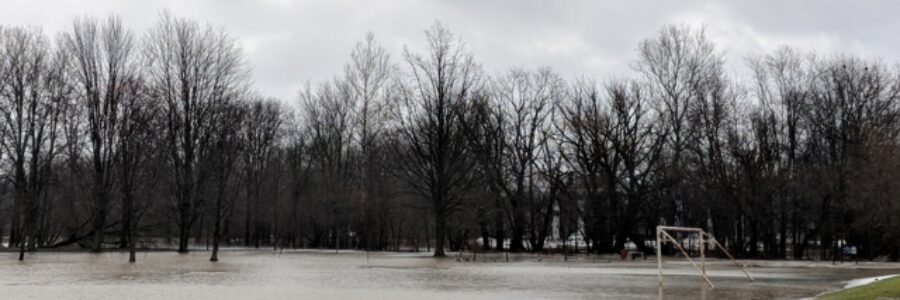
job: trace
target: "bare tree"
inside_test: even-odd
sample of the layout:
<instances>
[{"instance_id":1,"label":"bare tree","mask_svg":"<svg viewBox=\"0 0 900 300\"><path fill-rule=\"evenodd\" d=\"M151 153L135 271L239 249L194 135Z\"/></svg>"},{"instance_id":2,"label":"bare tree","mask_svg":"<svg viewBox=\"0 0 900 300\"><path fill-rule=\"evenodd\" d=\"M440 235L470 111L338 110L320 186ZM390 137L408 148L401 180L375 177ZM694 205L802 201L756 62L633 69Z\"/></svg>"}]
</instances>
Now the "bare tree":
<instances>
[{"instance_id":1,"label":"bare tree","mask_svg":"<svg viewBox=\"0 0 900 300\"><path fill-rule=\"evenodd\" d=\"M285 113L285 122L287 125L284 133L284 145L282 150L288 179L289 196L287 200L289 206L288 213L288 222L285 235L291 248L296 248L303 245L303 220L306 219L300 209L307 209L308 207L300 207L303 203L304 197L303 193L308 190L307 184L310 180L310 155L307 153L308 147L306 140L306 132L303 127L298 121L296 115L288 113L289 111Z\"/></svg>"},{"instance_id":2,"label":"bare tree","mask_svg":"<svg viewBox=\"0 0 900 300\"><path fill-rule=\"evenodd\" d=\"M707 38L703 29L696 30L686 26L665 26L659 33L658 38L643 40L638 47L639 58L632 67L646 78L651 95L656 101L660 115L660 121L668 126L668 132L664 158L669 169L666 177L667 193L666 198L671 199L672 213L666 223L679 224L684 221L684 201L690 200L682 181L687 177L683 173L686 163L684 159L686 148L695 139L689 127L688 115L692 105L706 90L710 78L722 75L724 61L713 45Z\"/></svg>"},{"instance_id":3,"label":"bare tree","mask_svg":"<svg viewBox=\"0 0 900 300\"><path fill-rule=\"evenodd\" d=\"M217 261L221 244L241 240L245 245L367 249L434 248L434 256L471 247L480 237L483 247L501 249L509 239L512 251L540 251L548 237L559 237L568 253L570 237L582 236L590 252L613 252L634 244L646 252L653 227L661 223L704 227L740 257L841 259L843 246L858 246L860 258L900 258L900 206L896 200L900 142L900 69L849 55L821 58L784 48L747 59L753 76L745 83L726 75L723 57L701 29L670 25L638 46L635 79L581 80L568 84L548 69L513 69L487 81L463 42L439 23L426 31L425 52L403 51L404 69L392 64L389 53L369 34L352 50L349 62L335 79L300 89L297 115L276 101L249 92L249 74L237 42L220 29L164 14L139 44L117 19L78 18L71 29L52 42L38 28L0 28L0 184L0 229L24 259L26 251L76 244L99 252L110 235L120 232L119 247L128 249L133 263L142 237L178 237L178 251L188 251L190 236L213 241L211 261Z\"/></svg>"},{"instance_id":4,"label":"bare tree","mask_svg":"<svg viewBox=\"0 0 900 300\"><path fill-rule=\"evenodd\" d=\"M119 110L119 127L117 131L116 171L120 197L122 201L122 247L129 248L129 262L135 262L135 254L141 216L154 207L150 199L157 195L147 192L157 186L159 167L152 167L156 152L163 152L164 147L159 146L161 125L156 119L161 108L147 94L147 90L141 77L135 76L127 80L123 85L122 97ZM142 188L145 193L140 193Z\"/></svg>"},{"instance_id":5,"label":"bare tree","mask_svg":"<svg viewBox=\"0 0 900 300\"><path fill-rule=\"evenodd\" d=\"M444 244L447 232L447 219L463 206L465 198L462 194L471 179L470 174L473 165L466 139L465 126L467 110L470 99L479 86L480 71L472 56L461 41L439 22L426 32L429 48L425 55L414 54L408 50L404 52L408 68L408 79L402 82L398 96L400 103L394 114L399 122L398 135L403 142L401 150L407 157L399 162L402 166L400 176L418 196L428 200L435 219L435 244L434 257L444 256Z\"/></svg>"},{"instance_id":6,"label":"bare tree","mask_svg":"<svg viewBox=\"0 0 900 300\"><path fill-rule=\"evenodd\" d=\"M314 229L314 245L320 247L329 242L334 249L340 248L340 240L348 233L346 212L352 196L351 188L353 151L352 151L354 104L350 85L343 81L337 80L324 83L314 90L308 86L299 93L303 109L305 130L308 137L308 154L311 160L311 168L315 175L313 182L313 201L307 202L306 208L312 213L309 222L316 227L325 227ZM322 241L322 235L327 233L330 237L328 242Z\"/></svg>"},{"instance_id":7,"label":"bare tree","mask_svg":"<svg viewBox=\"0 0 900 300\"><path fill-rule=\"evenodd\" d=\"M811 95L811 83L815 76L812 66L814 59L807 59L789 48L782 48L775 53L748 59L748 63L754 73L755 83L753 93L760 103L761 109L772 115L776 126L774 134L782 148L779 171L782 182L778 216L779 250L779 257L787 257L788 237L794 242L793 249L799 249L800 238L799 231L802 223L800 211L802 203L801 183L802 156L805 144L802 137L807 135L808 126L804 125L803 111ZM795 258L801 255L802 251L794 251Z\"/></svg>"},{"instance_id":8,"label":"bare tree","mask_svg":"<svg viewBox=\"0 0 900 300\"><path fill-rule=\"evenodd\" d=\"M38 29L14 28L3 28L0 40L0 73L3 77L0 81L0 117L2 117L2 146L12 170L9 178L15 190L14 209L11 226L12 236L10 246L18 244L20 249L19 260L23 260L25 249L36 250L39 242L39 202L46 192L54 159L58 152L58 134L60 127L60 118L63 113L69 90L65 78L66 57L59 52L53 51L47 38Z\"/></svg>"},{"instance_id":9,"label":"bare tree","mask_svg":"<svg viewBox=\"0 0 900 300\"><path fill-rule=\"evenodd\" d=\"M870 159L872 150L892 144L895 140L899 117L900 84L897 73L880 64L851 57L838 57L820 64L814 83L810 106L806 111L810 127L809 154L816 159L810 166L816 171L808 175L817 183L813 194L816 198L811 228L802 242L808 243L811 237L818 237L824 257L831 248L832 256L839 254L838 241L854 237L855 233L845 226L836 226L836 224L846 224L851 203L856 202L858 196L850 193L856 182L870 180L878 175L860 173L859 167Z\"/></svg>"},{"instance_id":10,"label":"bare tree","mask_svg":"<svg viewBox=\"0 0 900 300\"><path fill-rule=\"evenodd\" d=\"M173 174L173 200L179 234L178 252L187 252L191 229L204 203L200 191L204 188L210 173L199 164L207 148L211 146L211 137L217 124L213 115L223 107L238 98L244 93L248 74L238 44L222 30L209 26L202 26L195 22L177 18L164 12L147 36L144 49L146 64L147 80L151 90L151 95L163 103L163 110L166 126L165 133L168 144Z\"/></svg>"},{"instance_id":11,"label":"bare tree","mask_svg":"<svg viewBox=\"0 0 900 300\"><path fill-rule=\"evenodd\" d=\"M261 194L266 182L273 179L267 176L273 167L273 159L276 154L280 129L283 120L282 111L276 100L258 98L251 101L248 105L240 133L243 144L243 181L246 193L245 206L245 245L249 245L251 237L255 240L255 246L259 247L261 234L256 214L257 206L262 204Z\"/></svg>"},{"instance_id":12,"label":"bare tree","mask_svg":"<svg viewBox=\"0 0 900 300\"><path fill-rule=\"evenodd\" d=\"M586 240L591 242L592 252L609 251L609 242L612 237L611 228L605 224L610 220L608 205L605 200L611 197L608 193L615 192L616 177L604 177L604 165L608 169L619 164L610 163L615 153L604 135L604 130L609 121L603 106L601 92L593 81L583 80L573 85L565 102L560 105L561 120L559 126L559 142L564 159L576 180L572 188L577 190L577 206L585 224L581 233Z\"/></svg>"},{"instance_id":13,"label":"bare tree","mask_svg":"<svg viewBox=\"0 0 900 300\"><path fill-rule=\"evenodd\" d=\"M101 251L111 195L116 176L115 172L121 113L126 93L135 91L129 89L129 85L139 84L136 80L136 65L132 34L124 29L119 19L111 17L101 25L95 20L86 18L75 21L71 32L64 35L66 49L71 57L78 96L75 98L78 104L86 108L92 177L92 187L94 202L93 230L94 234L92 251ZM128 231L129 220L124 220L122 246L127 245L127 239L123 234Z\"/></svg>"},{"instance_id":14,"label":"bare tree","mask_svg":"<svg viewBox=\"0 0 900 300\"><path fill-rule=\"evenodd\" d=\"M653 206L650 197L659 187L655 179L659 178L661 169L661 154L666 138L667 132L665 127L657 123L658 116L654 111L645 85L638 81L612 81L607 84L607 106L610 123L604 134L609 141L613 151L617 153L619 165L618 172L609 174L617 177L616 191L621 191L622 199L619 203L614 203L614 224L616 237L614 249L623 249L627 238L635 242L636 246L642 250L647 250L641 242L655 225L654 211L648 208ZM639 229L645 229L647 234L642 236Z\"/></svg>"},{"instance_id":15,"label":"bare tree","mask_svg":"<svg viewBox=\"0 0 900 300\"><path fill-rule=\"evenodd\" d=\"M351 61L345 68L345 80L351 89L351 96L355 102L354 123L355 147L359 150L355 182L358 182L358 202L354 209L358 224L356 226L362 235L364 247L368 250L378 235L382 236L388 231L386 219L391 217L391 208L388 204L388 177L384 176L385 146L385 132L388 128L392 79L396 72L395 67L390 61L390 56L375 39L374 34L369 33L364 41L357 44L351 54Z\"/></svg>"},{"instance_id":16,"label":"bare tree","mask_svg":"<svg viewBox=\"0 0 900 300\"><path fill-rule=\"evenodd\" d=\"M489 176L505 203L504 210L512 229L511 233L510 252L524 251L524 239L526 228L532 228L532 239L536 238L542 226L535 226L534 218L544 218L531 212L543 211L548 216L553 210L536 203L542 193L537 172L537 162L548 137L547 133L552 126L551 111L563 95L564 86L560 77L548 69L542 69L537 71L513 70L493 80L491 87L494 121L485 124L496 124L496 129L504 132L487 136L498 136L499 149L498 158L485 161L497 165L488 169L496 171ZM539 242L532 240L533 246Z\"/></svg>"},{"instance_id":17,"label":"bare tree","mask_svg":"<svg viewBox=\"0 0 900 300\"><path fill-rule=\"evenodd\" d=\"M241 189L237 176L241 156L245 145L241 132L243 128L248 109L247 104L241 103L231 103L218 112L215 116L222 126L217 127L213 141L215 146L210 148L208 156L209 162L214 171L213 180L215 184L214 224L213 233L213 246L210 261L214 262L218 261L218 254L222 232L222 223L231 217L237 196Z\"/></svg>"},{"instance_id":18,"label":"bare tree","mask_svg":"<svg viewBox=\"0 0 900 300\"><path fill-rule=\"evenodd\" d=\"M502 170L506 151L505 143L507 132L504 127L506 120L504 115L497 113L498 109L490 89L482 89L473 95L470 106L466 127L466 133L469 139L471 155L476 165L472 175L488 179L481 184L477 185L486 201L476 201L476 213L481 233L483 250L492 249L491 236L496 240L496 245L492 247L497 250L503 250L506 237L505 225L507 218L504 195L500 185L505 183Z\"/></svg>"}]
</instances>

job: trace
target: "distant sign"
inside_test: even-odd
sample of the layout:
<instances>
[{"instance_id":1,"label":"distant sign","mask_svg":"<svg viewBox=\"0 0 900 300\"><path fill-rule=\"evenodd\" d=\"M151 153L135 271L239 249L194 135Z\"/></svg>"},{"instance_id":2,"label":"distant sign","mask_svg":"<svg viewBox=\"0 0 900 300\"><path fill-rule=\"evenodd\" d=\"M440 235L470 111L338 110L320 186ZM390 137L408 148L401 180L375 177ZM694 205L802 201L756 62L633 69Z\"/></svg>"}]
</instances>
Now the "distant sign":
<instances>
[{"instance_id":1,"label":"distant sign","mask_svg":"<svg viewBox=\"0 0 900 300\"><path fill-rule=\"evenodd\" d=\"M843 254L848 255L856 255L857 253L857 247L855 246L844 246L842 249Z\"/></svg>"}]
</instances>

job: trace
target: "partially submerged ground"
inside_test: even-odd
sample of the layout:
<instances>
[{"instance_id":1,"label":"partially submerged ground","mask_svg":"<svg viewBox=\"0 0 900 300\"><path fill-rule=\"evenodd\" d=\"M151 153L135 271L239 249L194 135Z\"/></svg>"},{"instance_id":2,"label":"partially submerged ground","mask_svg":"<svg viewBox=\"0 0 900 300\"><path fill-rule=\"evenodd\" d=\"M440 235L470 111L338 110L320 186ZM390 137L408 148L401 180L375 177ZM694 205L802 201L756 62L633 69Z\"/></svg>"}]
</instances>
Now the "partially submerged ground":
<instances>
[{"instance_id":1,"label":"partially submerged ground","mask_svg":"<svg viewBox=\"0 0 900 300\"><path fill-rule=\"evenodd\" d=\"M666 259L664 288L658 289L656 260L623 261L609 256L573 256L566 261L560 256L512 255L508 263L504 254L479 255L474 259L432 258L426 253L382 253L315 251L227 250L220 254L221 263L207 262L209 252L202 251L180 254L164 252L139 253L137 264L127 264L127 253L38 253L28 256L25 262L16 262L14 253L0 253L0 294L10 299L273 299L302 297L306 299L641 299L653 298L674 299L790 299L809 297L840 288L851 279L900 273L900 265L876 263L848 264L772 261L748 261L750 271L757 281L749 282L740 271L726 261L711 261L708 273L717 288L709 289L703 285L692 266L684 260Z\"/></svg>"},{"instance_id":2,"label":"partially submerged ground","mask_svg":"<svg viewBox=\"0 0 900 300\"><path fill-rule=\"evenodd\" d=\"M886 276L872 279L870 282L836 291L827 293L817 298L820 300L834 300L855 299L859 300L880 299L900 299L900 276Z\"/></svg>"}]
</instances>

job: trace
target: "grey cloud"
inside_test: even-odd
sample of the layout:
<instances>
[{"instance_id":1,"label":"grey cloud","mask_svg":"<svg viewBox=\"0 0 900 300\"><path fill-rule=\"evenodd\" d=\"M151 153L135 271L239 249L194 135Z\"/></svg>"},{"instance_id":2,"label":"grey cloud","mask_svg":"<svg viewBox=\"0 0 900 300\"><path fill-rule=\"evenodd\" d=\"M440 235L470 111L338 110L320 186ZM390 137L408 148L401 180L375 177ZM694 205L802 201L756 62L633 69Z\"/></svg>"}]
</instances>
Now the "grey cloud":
<instances>
[{"instance_id":1,"label":"grey cloud","mask_svg":"<svg viewBox=\"0 0 900 300\"><path fill-rule=\"evenodd\" d=\"M855 53L897 62L900 44L896 36L900 21L892 15L900 10L900 2L884 1L585 1L434 1L412 0L382 1L293 1L289 0L179 1L66 1L64 5L48 0L15 0L4 3L0 18L7 25L39 25L51 33L66 29L74 17L82 15L103 16L112 13L120 15L133 30L142 31L153 23L159 10L168 9L179 15L223 26L244 43L257 86L264 93L292 102L297 87L304 82L329 79L339 73L353 45L371 30L391 52L395 60L400 59L402 48L421 49L424 39L422 32L436 20L440 20L461 36L488 71L500 71L516 66L533 67L546 65L569 77L585 75L599 78L627 74L638 41L654 35L661 25L673 23L705 24L710 36L726 54L732 69L741 69L743 56L772 49L783 44L821 53Z\"/></svg>"}]
</instances>

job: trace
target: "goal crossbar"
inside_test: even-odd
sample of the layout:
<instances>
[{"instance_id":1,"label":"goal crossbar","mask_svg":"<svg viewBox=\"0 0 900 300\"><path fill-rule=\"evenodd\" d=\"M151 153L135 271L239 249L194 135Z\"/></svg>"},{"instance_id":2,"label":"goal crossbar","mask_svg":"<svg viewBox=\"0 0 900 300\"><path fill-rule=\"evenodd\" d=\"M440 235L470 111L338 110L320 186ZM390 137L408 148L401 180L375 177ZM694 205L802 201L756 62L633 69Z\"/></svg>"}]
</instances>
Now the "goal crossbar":
<instances>
[{"instance_id":1,"label":"goal crossbar","mask_svg":"<svg viewBox=\"0 0 900 300\"><path fill-rule=\"evenodd\" d=\"M751 282L755 279L747 272L743 265L739 264L733 256L711 235L700 228L688 227L664 226L657 226L656 233L656 247L658 266L658 286L662 287L662 278L663 274L661 249L663 244L668 241L673 243L676 247L695 268L706 283L713 289L714 285L706 274L706 266L705 251L708 245L712 245L714 251L717 248L723 251L733 264L741 270ZM669 231L678 232L689 232L698 234L700 239L700 254L701 258L699 266L687 253L679 241L669 234Z\"/></svg>"}]
</instances>

